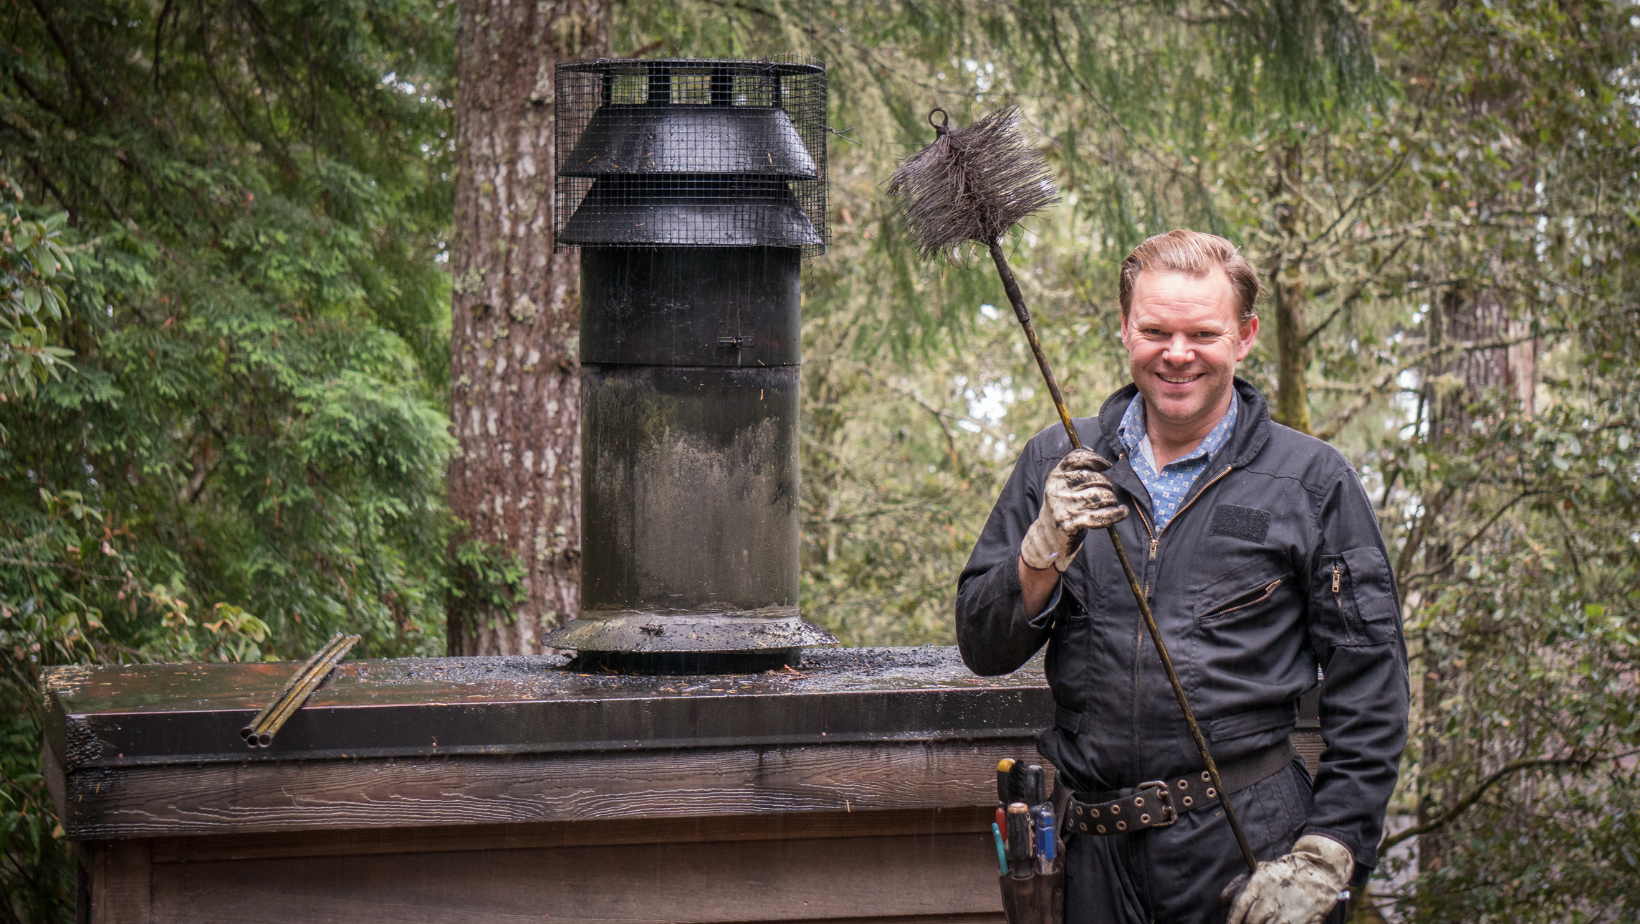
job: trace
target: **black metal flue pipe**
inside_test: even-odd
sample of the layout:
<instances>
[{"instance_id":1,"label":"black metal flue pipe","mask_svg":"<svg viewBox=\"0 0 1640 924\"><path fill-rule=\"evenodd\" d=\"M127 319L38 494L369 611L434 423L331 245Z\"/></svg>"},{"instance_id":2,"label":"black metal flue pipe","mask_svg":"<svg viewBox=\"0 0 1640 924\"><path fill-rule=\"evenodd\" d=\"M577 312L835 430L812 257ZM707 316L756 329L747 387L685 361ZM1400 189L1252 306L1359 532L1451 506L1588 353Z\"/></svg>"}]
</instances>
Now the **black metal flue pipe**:
<instances>
[{"instance_id":1,"label":"black metal flue pipe","mask_svg":"<svg viewBox=\"0 0 1640 924\"><path fill-rule=\"evenodd\" d=\"M560 70L558 117L580 133L561 138L559 203L576 202L573 213L558 216L559 243L581 247L582 593L580 617L543 639L549 646L577 650L583 666L662 672L750 670L795 663L803 646L836 642L801 619L798 608L798 410L801 270L804 251L823 247L824 233L811 219L817 180L823 217L823 143L817 159L784 106L793 103L791 78L823 74L815 65L675 61L579 63Z\"/></svg>"}]
</instances>

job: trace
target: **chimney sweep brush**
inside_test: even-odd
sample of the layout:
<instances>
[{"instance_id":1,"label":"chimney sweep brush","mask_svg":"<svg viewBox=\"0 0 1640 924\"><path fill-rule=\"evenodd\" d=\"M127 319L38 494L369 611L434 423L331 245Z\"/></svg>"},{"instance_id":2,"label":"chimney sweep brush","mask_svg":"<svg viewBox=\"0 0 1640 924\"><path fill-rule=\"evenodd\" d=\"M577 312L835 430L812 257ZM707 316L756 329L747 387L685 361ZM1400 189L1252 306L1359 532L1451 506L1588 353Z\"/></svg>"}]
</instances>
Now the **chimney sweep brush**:
<instances>
[{"instance_id":1,"label":"chimney sweep brush","mask_svg":"<svg viewBox=\"0 0 1640 924\"><path fill-rule=\"evenodd\" d=\"M1018 127L1019 112L1010 107L992 113L964 128L952 130L945 110L935 108L928 117L937 134L933 143L905 160L892 176L886 191L895 199L925 258L943 257L954 260L961 245L971 243L986 248L996 266L1004 288L1029 343L1072 447L1083 448L1059 387L1040 344L1022 294L1001 245L1001 237L1016 224L1059 199L1045 160L1028 146ZM1114 525L1105 528L1196 746L1210 776L1249 871L1255 871L1257 861L1226 793L1217 767L1187 699L1141 585Z\"/></svg>"}]
</instances>

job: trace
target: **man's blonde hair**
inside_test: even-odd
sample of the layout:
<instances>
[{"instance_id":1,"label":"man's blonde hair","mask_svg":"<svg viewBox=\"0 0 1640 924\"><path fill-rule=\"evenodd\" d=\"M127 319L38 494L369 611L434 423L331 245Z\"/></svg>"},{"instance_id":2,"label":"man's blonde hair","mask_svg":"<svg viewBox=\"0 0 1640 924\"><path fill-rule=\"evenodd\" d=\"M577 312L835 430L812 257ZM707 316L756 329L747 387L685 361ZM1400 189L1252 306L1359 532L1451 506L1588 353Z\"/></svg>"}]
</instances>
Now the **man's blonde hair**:
<instances>
[{"instance_id":1,"label":"man's blonde hair","mask_svg":"<svg viewBox=\"0 0 1640 924\"><path fill-rule=\"evenodd\" d=\"M1256 303L1263 289L1256 273L1231 242L1221 236L1180 229L1153 236L1136 247L1123 262L1120 275L1119 300L1123 319L1129 315L1134 287L1140 272L1148 270L1180 273L1196 277L1206 276L1215 268L1223 268L1236 294L1239 321L1244 324L1257 316Z\"/></svg>"}]
</instances>

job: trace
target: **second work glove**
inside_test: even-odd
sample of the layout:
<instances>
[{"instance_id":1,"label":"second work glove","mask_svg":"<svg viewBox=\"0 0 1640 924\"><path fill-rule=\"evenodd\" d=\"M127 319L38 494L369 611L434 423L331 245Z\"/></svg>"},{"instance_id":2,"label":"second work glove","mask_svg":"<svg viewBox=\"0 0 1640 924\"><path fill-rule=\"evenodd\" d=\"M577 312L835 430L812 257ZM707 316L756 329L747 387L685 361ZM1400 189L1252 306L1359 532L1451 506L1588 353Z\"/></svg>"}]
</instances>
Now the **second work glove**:
<instances>
[{"instance_id":1,"label":"second work glove","mask_svg":"<svg viewBox=\"0 0 1640 924\"><path fill-rule=\"evenodd\" d=\"M1255 873L1233 903L1227 924L1317 924L1334 908L1353 871L1353 858L1350 850L1335 840L1319 835L1305 835L1296 842L1291 853L1272 861L1259 863Z\"/></svg>"},{"instance_id":2,"label":"second work glove","mask_svg":"<svg viewBox=\"0 0 1640 924\"><path fill-rule=\"evenodd\" d=\"M1074 449L1050 472L1045 485L1040 513L1023 540L1020 556L1028 567L1039 570L1052 566L1063 572L1069 568L1079 547L1082 534L1087 530L1105 528L1126 518L1129 508L1118 503L1112 485L1103 473L1110 465L1092 450Z\"/></svg>"}]
</instances>

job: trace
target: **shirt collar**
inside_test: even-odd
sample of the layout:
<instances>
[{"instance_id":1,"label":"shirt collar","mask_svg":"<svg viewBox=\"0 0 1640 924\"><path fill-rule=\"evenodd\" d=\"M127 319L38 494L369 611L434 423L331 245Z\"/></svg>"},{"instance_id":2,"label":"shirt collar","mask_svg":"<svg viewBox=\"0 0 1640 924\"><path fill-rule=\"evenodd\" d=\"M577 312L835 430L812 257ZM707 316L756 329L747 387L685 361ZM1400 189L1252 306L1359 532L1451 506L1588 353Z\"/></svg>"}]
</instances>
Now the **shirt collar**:
<instances>
[{"instance_id":1,"label":"shirt collar","mask_svg":"<svg viewBox=\"0 0 1640 924\"><path fill-rule=\"evenodd\" d=\"M1151 458L1145 422L1145 409L1142 394L1136 394L1130 402L1118 427L1118 439L1130 455L1142 455L1147 459ZM1226 443L1233 430L1239 407L1239 397L1232 388L1229 408L1216 425L1194 450L1174 460L1169 466L1193 462L1210 456Z\"/></svg>"}]
</instances>

